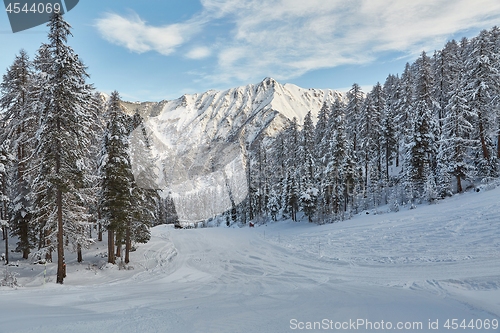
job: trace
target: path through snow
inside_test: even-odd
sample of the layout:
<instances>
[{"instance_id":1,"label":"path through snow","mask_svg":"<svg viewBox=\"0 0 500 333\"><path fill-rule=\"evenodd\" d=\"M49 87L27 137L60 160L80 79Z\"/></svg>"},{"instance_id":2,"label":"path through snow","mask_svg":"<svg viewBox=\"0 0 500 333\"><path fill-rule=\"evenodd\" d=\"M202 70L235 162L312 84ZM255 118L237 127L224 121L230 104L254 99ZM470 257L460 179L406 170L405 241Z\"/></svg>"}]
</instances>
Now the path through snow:
<instances>
[{"instance_id":1,"label":"path through snow","mask_svg":"<svg viewBox=\"0 0 500 333\"><path fill-rule=\"evenodd\" d=\"M349 221L321 226L305 223L281 222L254 228L220 228L185 230L175 230L169 226L154 227L152 240L131 254L134 270L124 271L106 267L89 270L84 265L72 264L64 287L51 282L43 286L38 266L24 264L13 268L21 273L20 281L26 286L17 290L0 289L0 332L218 332L290 332L304 324L318 322L326 329L324 318L331 324L362 320L376 324L391 322L393 330L378 329L377 332L396 331L397 323L422 323L422 330L418 326L402 331L427 332L429 323L439 321L439 331L448 331L443 326L447 319L489 321L500 318L500 188L491 191L456 196L438 204L396 213L361 215ZM98 257L99 249L87 254L87 265ZM479 332L500 332L499 328L484 330ZM478 332L477 329L460 329L461 332ZM373 331L364 326L359 326L358 331ZM33 277L28 274L30 267L34 270ZM52 265L47 271L55 272Z\"/></svg>"}]
</instances>

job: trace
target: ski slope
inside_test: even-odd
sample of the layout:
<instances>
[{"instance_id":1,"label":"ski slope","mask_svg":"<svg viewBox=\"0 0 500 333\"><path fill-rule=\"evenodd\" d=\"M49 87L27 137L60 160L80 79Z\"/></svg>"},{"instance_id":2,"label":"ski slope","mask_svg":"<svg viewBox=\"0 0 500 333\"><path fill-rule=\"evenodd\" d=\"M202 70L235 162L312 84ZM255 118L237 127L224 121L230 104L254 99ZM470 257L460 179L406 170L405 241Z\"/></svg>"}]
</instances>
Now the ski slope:
<instances>
[{"instance_id":1,"label":"ski slope","mask_svg":"<svg viewBox=\"0 0 500 333\"><path fill-rule=\"evenodd\" d=\"M34 332L245 332L346 331L387 332L401 331L420 332L500 332L491 326L500 316L500 188L492 190L458 195L441 202L395 213L363 213L348 221L319 226L303 222L284 221L251 228L221 228L175 230L169 226L154 227L152 241L139 247L131 256L133 269L123 270L105 264L105 244L97 244L86 254L84 263L68 262L68 276L63 286L54 283L56 266L51 264L47 266L48 281L44 284L43 271L46 267L19 262L19 267L9 267L9 271L18 273L19 289L0 287L0 332L11 333ZM459 326L464 319L468 325L491 323L489 329L466 328L446 329L446 321L451 325L453 318Z\"/></svg>"}]
</instances>

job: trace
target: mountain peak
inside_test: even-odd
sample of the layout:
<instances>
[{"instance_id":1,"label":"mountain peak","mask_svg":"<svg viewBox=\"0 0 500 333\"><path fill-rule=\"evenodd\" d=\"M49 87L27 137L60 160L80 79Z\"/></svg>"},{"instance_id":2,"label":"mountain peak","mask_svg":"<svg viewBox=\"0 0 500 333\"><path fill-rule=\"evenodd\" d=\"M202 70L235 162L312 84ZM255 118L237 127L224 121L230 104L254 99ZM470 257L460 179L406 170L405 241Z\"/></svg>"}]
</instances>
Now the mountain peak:
<instances>
[{"instance_id":1,"label":"mountain peak","mask_svg":"<svg viewBox=\"0 0 500 333\"><path fill-rule=\"evenodd\" d=\"M278 85L280 85L281 84L274 79L270 77L266 77L259 83L259 87L260 86L264 88L274 88Z\"/></svg>"},{"instance_id":2,"label":"mountain peak","mask_svg":"<svg viewBox=\"0 0 500 333\"><path fill-rule=\"evenodd\" d=\"M311 111L314 119L325 101L333 102L340 94L336 91L325 89L304 89L292 84L283 85L270 77L266 77L260 83L243 86L222 91L210 90L203 93L182 95L179 99L157 103L144 103L133 106L144 110L141 114L155 117L158 126L168 139L172 146L183 142L183 146L188 145L196 145L202 142L220 141L224 142L231 141L245 133L245 142L251 142L261 136L272 136L285 127L288 122L295 118L301 124L307 112Z\"/></svg>"}]
</instances>

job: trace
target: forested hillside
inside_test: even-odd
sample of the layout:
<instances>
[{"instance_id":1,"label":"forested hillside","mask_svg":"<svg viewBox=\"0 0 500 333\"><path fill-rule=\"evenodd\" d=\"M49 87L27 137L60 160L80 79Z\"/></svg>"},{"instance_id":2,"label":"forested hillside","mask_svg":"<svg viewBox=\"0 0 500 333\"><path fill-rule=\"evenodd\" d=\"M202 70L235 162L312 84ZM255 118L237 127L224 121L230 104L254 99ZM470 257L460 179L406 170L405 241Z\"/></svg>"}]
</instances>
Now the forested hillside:
<instances>
[{"instance_id":1,"label":"forested hillside","mask_svg":"<svg viewBox=\"0 0 500 333\"><path fill-rule=\"evenodd\" d=\"M363 92L357 84L343 97L332 103L325 103L315 119L309 113L301 125L295 119L272 141L261 140L254 143L251 150L249 201L241 210L252 219L262 215L275 219L283 216L295 219L298 211L303 211L310 221L322 223L345 219L359 211L389 204L390 210L397 211L400 207L413 208L418 204L431 202L490 182L498 176L498 160L500 156L500 101L498 97L500 90L500 29L495 27L488 31L482 31L476 38L449 41L444 48L430 56L423 52L414 63L408 63L401 75L389 75L383 84L377 83L370 92Z\"/></svg>"},{"instance_id":2,"label":"forested hillside","mask_svg":"<svg viewBox=\"0 0 500 333\"><path fill-rule=\"evenodd\" d=\"M78 253L78 262L82 260L82 251L96 241L102 240L102 231L107 230L111 239L108 257L109 263L115 263L114 251L127 261L132 242L146 242L149 238L149 227L156 218L157 194L136 187L130 167L130 153L128 149L128 137L131 131L141 125L140 116L128 117L122 110L118 93L114 93L107 106L100 95L86 81L89 76L85 66L67 42L71 35L70 26L59 13L54 15L49 24L48 42L41 45L32 62L22 49L4 75L1 85L0 162L0 217L5 243L5 263L9 262L8 237L12 236L17 242L16 251L21 252L23 258L42 263L53 260L53 252L57 253L57 282L62 284L66 275L65 250L70 250ZM92 237L92 229L96 229L97 237ZM125 255L121 256L121 249L125 245Z\"/></svg>"}]
</instances>

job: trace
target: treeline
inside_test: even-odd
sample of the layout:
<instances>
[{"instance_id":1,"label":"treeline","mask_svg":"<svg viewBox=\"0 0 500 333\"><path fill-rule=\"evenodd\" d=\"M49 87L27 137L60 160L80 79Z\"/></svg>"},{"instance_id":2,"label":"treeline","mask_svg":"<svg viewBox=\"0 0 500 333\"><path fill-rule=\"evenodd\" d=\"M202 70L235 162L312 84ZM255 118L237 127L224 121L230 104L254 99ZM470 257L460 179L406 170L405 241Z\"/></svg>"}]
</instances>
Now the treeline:
<instances>
[{"instance_id":1,"label":"treeline","mask_svg":"<svg viewBox=\"0 0 500 333\"><path fill-rule=\"evenodd\" d=\"M377 83L370 92L364 93L356 83L344 97L330 104L324 104L314 123L310 112L300 127L295 118L284 131L274 139L264 138L249 146L248 161L249 199L237 208L239 220L291 218L295 220L300 210L312 221L322 223L345 219L360 211L386 205L395 212L402 206L414 208L416 204L434 201L463 191L479 182L487 183L498 176L498 162L500 155L500 29L495 27L488 31L484 30L475 38L449 41L444 48L430 56L423 52L415 62L407 65L401 75L389 75L384 84Z\"/></svg>"},{"instance_id":2,"label":"treeline","mask_svg":"<svg viewBox=\"0 0 500 333\"><path fill-rule=\"evenodd\" d=\"M118 93L114 91L108 102L86 82L88 78L87 69L67 42L70 32L70 25L58 14L53 16L49 24L48 42L41 45L33 61L29 59L25 51L21 51L3 77L0 99L0 219L6 247L6 263L9 259L8 240L9 234L18 240L16 249L27 260L31 255L34 260L52 261L52 253L57 252L57 283L63 283L65 275L65 249L69 248L78 253L78 261L82 261L82 249L88 248L93 241L92 230L96 232L98 241L102 240L103 231L108 231L108 262L115 263L117 255L128 264L132 242L146 242L150 239L149 227L157 222L161 202L156 191L140 188L135 182L132 172L128 137L135 128L142 126L140 115L128 116L122 110ZM146 151L150 147L138 147ZM121 253L125 245L125 254Z\"/></svg>"}]
</instances>

